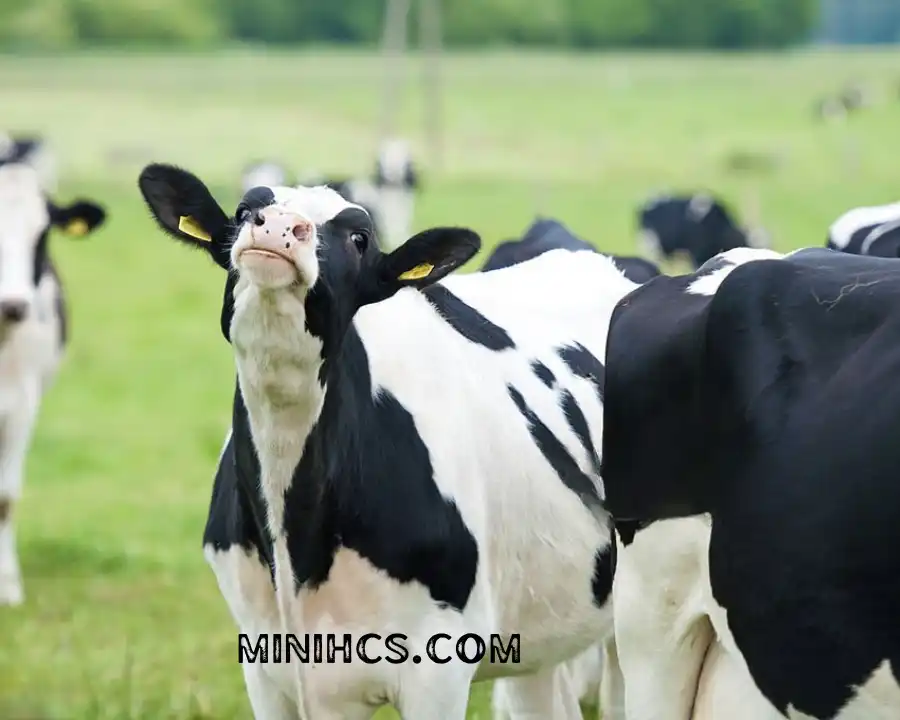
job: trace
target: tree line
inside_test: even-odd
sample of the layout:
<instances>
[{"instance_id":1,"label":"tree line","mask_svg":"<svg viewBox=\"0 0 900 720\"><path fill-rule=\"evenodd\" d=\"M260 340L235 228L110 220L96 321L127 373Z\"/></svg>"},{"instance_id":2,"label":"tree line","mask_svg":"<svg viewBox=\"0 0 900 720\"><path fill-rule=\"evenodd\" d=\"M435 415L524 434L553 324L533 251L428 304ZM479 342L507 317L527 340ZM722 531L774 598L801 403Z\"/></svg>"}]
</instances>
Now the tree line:
<instances>
[{"instance_id":1,"label":"tree line","mask_svg":"<svg viewBox=\"0 0 900 720\"><path fill-rule=\"evenodd\" d=\"M477 47L515 45L589 49L618 48L686 48L703 49L782 48L810 38L816 25L821 0L441 0L444 43L448 47ZM385 0L3 0L0 4L0 47L10 50L48 50L82 46L128 46L211 47L236 42L263 42L289 46L317 43L330 43L372 46L379 43Z\"/></svg>"}]
</instances>

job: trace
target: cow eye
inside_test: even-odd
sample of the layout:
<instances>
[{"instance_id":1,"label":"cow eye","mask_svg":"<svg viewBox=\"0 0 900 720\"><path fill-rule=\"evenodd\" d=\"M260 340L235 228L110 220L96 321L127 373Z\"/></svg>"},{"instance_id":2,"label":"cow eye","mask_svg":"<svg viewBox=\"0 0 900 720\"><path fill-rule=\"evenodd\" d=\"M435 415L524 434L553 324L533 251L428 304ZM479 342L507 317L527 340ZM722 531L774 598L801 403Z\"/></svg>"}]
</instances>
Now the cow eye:
<instances>
[{"instance_id":1,"label":"cow eye","mask_svg":"<svg viewBox=\"0 0 900 720\"><path fill-rule=\"evenodd\" d=\"M368 234L364 231L356 231L351 233L350 239L359 252L364 252L367 248L369 239Z\"/></svg>"},{"instance_id":2,"label":"cow eye","mask_svg":"<svg viewBox=\"0 0 900 720\"><path fill-rule=\"evenodd\" d=\"M241 203L238 207L235 213L235 217L236 221L240 224L245 222L250 212L249 207Z\"/></svg>"}]
</instances>

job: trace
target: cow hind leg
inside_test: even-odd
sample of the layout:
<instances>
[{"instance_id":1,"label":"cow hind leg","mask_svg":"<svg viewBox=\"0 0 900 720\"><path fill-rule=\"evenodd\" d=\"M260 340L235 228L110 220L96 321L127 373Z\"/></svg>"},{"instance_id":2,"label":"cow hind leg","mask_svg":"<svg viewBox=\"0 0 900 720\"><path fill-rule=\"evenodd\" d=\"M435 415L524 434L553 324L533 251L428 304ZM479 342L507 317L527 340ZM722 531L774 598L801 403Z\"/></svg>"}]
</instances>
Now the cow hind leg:
<instances>
[{"instance_id":1,"label":"cow hind leg","mask_svg":"<svg viewBox=\"0 0 900 720\"><path fill-rule=\"evenodd\" d=\"M610 638L603 645L602 675L599 693L599 702L603 720L626 720L625 705L625 692L624 679L620 665L616 645L614 638Z\"/></svg>"},{"instance_id":2,"label":"cow hind leg","mask_svg":"<svg viewBox=\"0 0 900 720\"><path fill-rule=\"evenodd\" d=\"M24 600L24 592L16 543L14 520L14 511L22 490L23 475L25 460L30 443L38 407L40 394L38 382L23 383L21 400L15 411L8 415L0 433L0 605L20 605Z\"/></svg>"},{"instance_id":3,"label":"cow hind leg","mask_svg":"<svg viewBox=\"0 0 900 720\"><path fill-rule=\"evenodd\" d=\"M564 664L555 666L544 669L533 675L513 678L503 678L495 682L493 693L493 720L546 720L550 718L554 720L584 720L576 692L570 681L570 677Z\"/></svg>"}]
</instances>

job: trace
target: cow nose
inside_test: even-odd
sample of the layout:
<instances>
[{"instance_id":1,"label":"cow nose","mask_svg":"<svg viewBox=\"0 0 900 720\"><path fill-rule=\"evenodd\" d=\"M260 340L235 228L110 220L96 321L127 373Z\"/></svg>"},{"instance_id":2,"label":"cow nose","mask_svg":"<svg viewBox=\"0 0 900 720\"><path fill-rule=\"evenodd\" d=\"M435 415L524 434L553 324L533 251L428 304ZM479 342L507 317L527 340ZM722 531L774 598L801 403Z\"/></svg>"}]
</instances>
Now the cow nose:
<instances>
[{"instance_id":1,"label":"cow nose","mask_svg":"<svg viewBox=\"0 0 900 720\"><path fill-rule=\"evenodd\" d=\"M0 302L0 313L4 320L11 322L19 322L23 320L27 313L28 306L26 302L21 300L8 300Z\"/></svg>"},{"instance_id":2,"label":"cow nose","mask_svg":"<svg viewBox=\"0 0 900 720\"><path fill-rule=\"evenodd\" d=\"M298 214L289 212L272 212L258 211L252 215L254 238L257 242L290 242L290 235L295 241L303 243L309 241L314 233L314 226L310 221Z\"/></svg>"}]
</instances>

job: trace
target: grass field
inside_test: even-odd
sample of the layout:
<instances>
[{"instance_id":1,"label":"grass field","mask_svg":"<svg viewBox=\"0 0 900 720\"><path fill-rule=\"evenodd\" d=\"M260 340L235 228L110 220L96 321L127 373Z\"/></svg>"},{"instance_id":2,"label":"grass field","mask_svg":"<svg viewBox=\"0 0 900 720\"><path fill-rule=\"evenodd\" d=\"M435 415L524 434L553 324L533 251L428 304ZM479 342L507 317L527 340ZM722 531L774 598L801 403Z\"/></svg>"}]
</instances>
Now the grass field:
<instances>
[{"instance_id":1,"label":"grass field","mask_svg":"<svg viewBox=\"0 0 900 720\"><path fill-rule=\"evenodd\" d=\"M0 720L249 718L236 652L236 631L199 548L215 464L229 417L233 371L231 352L217 329L223 277L204 257L183 251L153 229L134 184L143 162L173 160L204 176L231 206L241 165L266 154L287 159L296 169L347 172L368 170L376 137L382 71L376 57L359 54L271 55L235 53L212 56L91 56L40 58L0 57L0 122L9 130L45 132L59 152L64 180L60 200L86 194L106 202L111 220L97 235L81 241L55 236L53 246L71 299L73 341L61 375L45 402L29 461L19 532L28 601L22 609L0 609ZM900 105L896 54L849 54L757 56L584 56L494 54L446 59L445 165L439 174L428 170L415 224L466 223L481 232L487 245L521 232L537 211L558 217L606 250L633 251L633 208L649 191L666 187L713 187L738 206L753 194L779 249L822 244L829 221L853 205L894 201L900 193ZM816 97L855 77L871 83L882 101L842 124L815 123L810 110ZM727 172L727 159L741 153L777 155L782 163L772 172L741 176ZM423 153L421 91L415 83L403 103L403 127ZM469 717L487 720L489 688L481 685L475 692Z\"/></svg>"}]
</instances>

